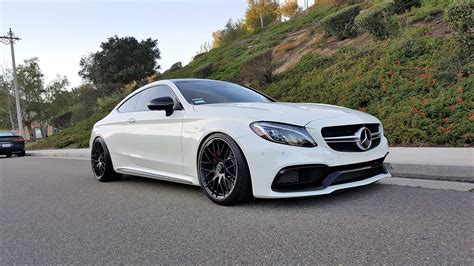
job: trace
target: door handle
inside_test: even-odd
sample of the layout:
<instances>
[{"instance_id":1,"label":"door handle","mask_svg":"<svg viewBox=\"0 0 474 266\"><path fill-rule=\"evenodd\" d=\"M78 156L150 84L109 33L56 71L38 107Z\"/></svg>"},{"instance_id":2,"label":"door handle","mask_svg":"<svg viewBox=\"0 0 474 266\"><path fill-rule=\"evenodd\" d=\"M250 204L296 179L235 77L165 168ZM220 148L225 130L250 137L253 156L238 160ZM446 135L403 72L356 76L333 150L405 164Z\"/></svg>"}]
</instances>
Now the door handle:
<instances>
[{"instance_id":1,"label":"door handle","mask_svg":"<svg viewBox=\"0 0 474 266\"><path fill-rule=\"evenodd\" d=\"M128 124L133 124L137 121L133 118L130 118L127 120Z\"/></svg>"}]
</instances>

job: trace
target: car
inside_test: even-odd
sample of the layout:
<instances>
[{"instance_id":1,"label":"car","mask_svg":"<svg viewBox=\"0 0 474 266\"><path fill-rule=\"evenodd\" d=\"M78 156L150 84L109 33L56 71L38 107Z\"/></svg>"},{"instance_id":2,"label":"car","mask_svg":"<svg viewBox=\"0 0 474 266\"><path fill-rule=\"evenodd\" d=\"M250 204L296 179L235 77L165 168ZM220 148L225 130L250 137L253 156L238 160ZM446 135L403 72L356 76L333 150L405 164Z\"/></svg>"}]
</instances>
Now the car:
<instances>
[{"instance_id":1,"label":"car","mask_svg":"<svg viewBox=\"0 0 474 266\"><path fill-rule=\"evenodd\" d=\"M16 154L21 157L25 156L25 141L23 137L17 135L13 132L0 132L0 155L6 155L6 157L10 157L13 155L11 154Z\"/></svg>"},{"instance_id":2,"label":"car","mask_svg":"<svg viewBox=\"0 0 474 266\"><path fill-rule=\"evenodd\" d=\"M200 186L209 199L220 205L234 205L252 198L285 198L321 195L336 191L370 184L390 175L383 163L388 153L388 145L381 122L376 118L366 113L332 105L309 103L289 103L279 102L253 89L230 82L200 79L176 79L157 81L137 89L120 102L108 115L93 126L90 142L91 152L91 163L94 176L100 181L117 180L123 174L152 178Z\"/></svg>"}]
</instances>

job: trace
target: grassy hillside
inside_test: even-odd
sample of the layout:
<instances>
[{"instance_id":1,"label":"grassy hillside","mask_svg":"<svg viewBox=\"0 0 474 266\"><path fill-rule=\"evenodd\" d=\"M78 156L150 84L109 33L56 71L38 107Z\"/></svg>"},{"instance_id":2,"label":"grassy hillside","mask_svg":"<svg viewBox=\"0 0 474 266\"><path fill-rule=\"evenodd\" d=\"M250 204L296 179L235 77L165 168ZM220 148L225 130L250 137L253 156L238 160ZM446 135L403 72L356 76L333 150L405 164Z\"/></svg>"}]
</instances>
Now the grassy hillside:
<instances>
[{"instance_id":1,"label":"grassy hillside","mask_svg":"<svg viewBox=\"0 0 474 266\"><path fill-rule=\"evenodd\" d=\"M395 27L391 28L390 37L384 40L377 40L366 33L360 33L355 37L340 40L323 32L320 21L346 6L318 5L288 21L271 25L263 31L247 34L197 57L189 64L181 69L155 76L150 81L159 78L173 78L194 77L204 69L208 78L247 83L281 101L330 103L364 111L379 117L384 124L391 145L438 145L461 146L472 145L474 126L473 100L474 96L473 56L471 51L462 48L454 32L446 25L443 12L447 1L434 0L423 2L423 6L393 17ZM31 148L65 147L71 145L86 146L92 124L106 113L108 108L104 108L91 118L44 141L33 144ZM248 82L242 74L242 67L253 55L271 50L274 74L271 82ZM364 10L381 1L370 1L360 7ZM126 91L139 87L135 84Z\"/></svg>"}]
</instances>

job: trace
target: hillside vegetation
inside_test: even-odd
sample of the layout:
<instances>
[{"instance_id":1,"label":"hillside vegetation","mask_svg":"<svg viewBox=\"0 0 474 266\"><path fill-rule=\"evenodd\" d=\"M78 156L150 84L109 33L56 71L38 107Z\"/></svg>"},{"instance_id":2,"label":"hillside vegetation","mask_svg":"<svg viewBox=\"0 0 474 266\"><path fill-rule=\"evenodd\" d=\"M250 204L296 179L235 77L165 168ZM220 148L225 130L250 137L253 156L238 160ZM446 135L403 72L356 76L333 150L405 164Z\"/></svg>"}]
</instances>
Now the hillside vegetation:
<instances>
[{"instance_id":1,"label":"hillside vegetation","mask_svg":"<svg viewBox=\"0 0 474 266\"><path fill-rule=\"evenodd\" d=\"M125 86L124 93L128 93L142 85L158 79L196 77L226 80L250 85L281 101L302 102L315 102L339 105L367 112L382 119L390 145L432 145L471 146L474 132L474 116L473 105L474 95L472 18L473 0L454 1L460 8L448 7L449 1L432 0L428 1L416 1L405 10L399 10L390 2L370 1L354 5L321 4L316 5L285 22L274 23L263 30L241 34L229 41L223 42L216 48L195 57L191 63ZM106 104L92 117L43 141L33 144L32 148L65 147L69 146L86 147L93 123L105 114L119 99L109 98ZM335 25L342 20L349 26ZM361 1L338 1L352 3ZM273 62L268 65L261 62Z\"/></svg>"}]
</instances>

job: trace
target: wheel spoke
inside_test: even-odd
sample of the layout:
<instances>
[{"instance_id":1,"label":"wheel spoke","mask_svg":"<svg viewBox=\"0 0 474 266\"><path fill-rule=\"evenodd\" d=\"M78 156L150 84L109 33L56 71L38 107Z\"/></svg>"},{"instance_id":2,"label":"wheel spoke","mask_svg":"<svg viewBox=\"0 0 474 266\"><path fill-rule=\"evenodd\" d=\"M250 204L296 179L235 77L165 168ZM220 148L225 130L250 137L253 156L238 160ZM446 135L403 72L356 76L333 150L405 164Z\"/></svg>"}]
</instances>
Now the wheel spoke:
<instances>
[{"instance_id":1,"label":"wheel spoke","mask_svg":"<svg viewBox=\"0 0 474 266\"><path fill-rule=\"evenodd\" d=\"M206 186L215 181L215 178L216 180L218 176L216 175L212 176L212 179L208 177L212 175L208 174L205 179L206 180L203 180L205 184L202 184Z\"/></svg>"},{"instance_id":2,"label":"wheel spoke","mask_svg":"<svg viewBox=\"0 0 474 266\"><path fill-rule=\"evenodd\" d=\"M213 157L212 152L210 157L208 153L209 152L211 152L206 148L205 147L203 155L210 161L208 162L212 162L213 158L211 157Z\"/></svg>"},{"instance_id":3,"label":"wheel spoke","mask_svg":"<svg viewBox=\"0 0 474 266\"><path fill-rule=\"evenodd\" d=\"M221 182L222 183L223 183L226 190L225 194L224 192L225 195L228 194L229 190L230 191L228 182L227 178L224 177Z\"/></svg>"},{"instance_id":4,"label":"wheel spoke","mask_svg":"<svg viewBox=\"0 0 474 266\"><path fill-rule=\"evenodd\" d=\"M234 178L235 178L235 173L230 172L227 168L225 171L228 175L227 176Z\"/></svg>"},{"instance_id":5,"label":"wheel spoke","mask_svg":"<svg viewBox=\"0 0 474 266\"><path fill-rule=\"evenodd\" d=\"M212 170L214 169L209 169L207 168L201 167L201 171L204 171L209 173L214 171Z\"/></svg>"},{"instance_id":6,"label":"wheel spoke","mask_svg":"<svg viewBox=\"0 0 474 266\"><path fill-rule=\"evenodd\" d=\"M235 166L236 166L235 162L231 162L233 163L229 166L227 166L227 168L231 168Z\"/></svg>"}]
</instances>

